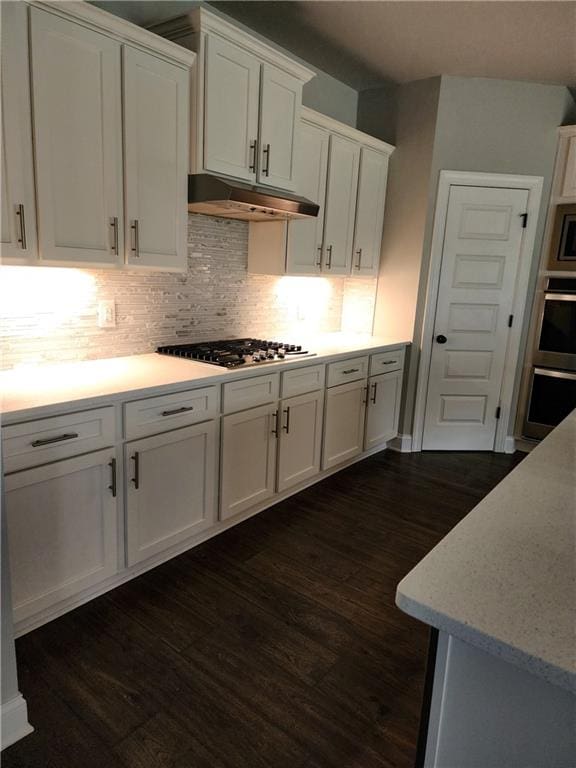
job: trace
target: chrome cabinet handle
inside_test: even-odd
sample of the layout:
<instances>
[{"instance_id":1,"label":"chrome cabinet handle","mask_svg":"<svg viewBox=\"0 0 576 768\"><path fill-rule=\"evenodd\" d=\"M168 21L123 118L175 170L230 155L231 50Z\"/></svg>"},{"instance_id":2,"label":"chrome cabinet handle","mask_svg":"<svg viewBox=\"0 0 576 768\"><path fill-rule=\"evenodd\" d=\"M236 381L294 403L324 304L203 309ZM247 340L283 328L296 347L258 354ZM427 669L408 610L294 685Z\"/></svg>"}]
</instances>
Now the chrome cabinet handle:
<instances>
[{"instance_id":1,"label":"chrome cabinet handle","mask_svg":"<svg viewBox=\"0 0 576 768\"><path fill-rule=\"evenodd\" d=\"M331 269L332 261L332 254L333 246L331 245L329 246L328 246L326 250L327 250L328 257L326 265L328 269Z\"/></svg>"},{"instance_id":2,"label":"chrome cabinet handle","mask_svg":"<svg viewBox=\"0 0 576 768\"><path fill-rule=\"evenodd\" d=\"M107 487L112 491L112 496L115 498L117 495L117 465L116 458L112 458L108 465L111 469L111 485Z\"/></svg>"},{"instance_id":3,"label":"chrome cabinet handle","mask_svg":"<svg viewBox=\"0 0 576 768\"><path fill-rule=\"evenodd\" d=\"M284 426L283 424L283 428L286 432L286 434L289 434L290 424L290 407L285 408L282 412L286 414L286 422Z\"/></svg>"},{"instance_id":4,"label":"chrome cabinet handle","mask_svg":"<svg viewBox=\"0 0 576 768\"><path fill-rule=\"evenodd\" d=\"M135 490L139 489L140 474L139 457L139 452L135 452L131 458L134 462L134 477L130 480L134 485Z\"/></svg>"},{"instance_id":5,"label":"chrome cabinet handle","mask_svg":"<svg viewBox=\"0 0 576 768\"><path fill-rule=\"evenodd\" d=\"M188 407L180 407L175 409L162 411L161 415L164 417L178 414L194 410L194 406Z\"/></svg>"},{"instance_id":6,"label":"chrome cabinet handle","mask_svg":"<svg viewBox=\"0 0 576 768\"><path fill-rule=\"evenodd\" d=\"M257 146L257 139L249 142L249 148L252 153L252 160L249 165L249 172L256 173Z\"/></svg>"},{"instance_id":7,"label":"chrome cabinet handle","mask_svg":"<svg viewBox=\"0 0 576 768\"><path fill-rule=\"evenodd\" d=\"M131 227L133 234L133 244L131 249L135 257L138 258L140 257L139 241L139 220L133 220Z\"/></svg>"},{"instance_id":8,"label":"chrome cabinet handle","mask_svg":"<svg viewBox=\"0 0 576 768\"><path fill-rule=\"evenodd\" d=\"M110 217L110 226L112 229L112 243L111 250L113 254L118 255L119 253L118 223L118 217Z\"/></svg>"},{"instance_id":9,"label":"chrome cabinet handle","mask_svg":"<svg viewBox=\"0 0 576 768\"><path fill-rule=\"evenodd\" d=\"M79 433L66 433L64 434L50 438L39 439L32 441L31 446L34 447L39 447L59 442L66 441L71 439L75 439L79 437Z\"/></svg>"},{"instance_id":10,"label":"chrome cabinet handle","mask_svg":"<svg viewBox=\"0 0 576 768\"><path fill-rule=\"evenodd\" d=\"M266 164L263 170L263 174L267 177L269 176L270 166L271 149L271 145L269 143L264 146L263 153L263 159L265 155L266 160Z\"/></svg>"},{"instance_id":11,"label":"chrome cabinet handle","mask_svg":"<svg viewBox=\"0 0 576 768\"><path fill-rule=\"evenodd\" d=\"M376 382L372 384L373 390L371 401L374 404L376 404L376 398L377 386L377 382Z\"/></svg>"},{"instance_id":12,"label":"chrome cabinet handle","mask_svg":"<svg viewBox=\"0 0 576 768\"><path fill-rule=\"evenodd\" d=\"M274 421L274 427L271 431L271 433L278 437L279 427L279 411L277 410L271 414L272 418Z\"/></svg>"},{"instance_id":13,"label":"chrome cabinet handle","mask_svg":"<svg viewBox=\"0 0 576 768\"><path fill-rule=\"evenodd\" d=\"M25 221L24 208L24 204L17 204L15 212L16 214L16 218L19 235L17 238L17 242L19 243L22 250L26 250L27 246L26 235Z\"/></svg>"},{"instance_id":14,"label":"chrome cabinet handle","mask_svg":"<svg viewBox=\"0 0 576 768\"><path fill-rule=\"evenodd\" d=\"M355 266L355 269L359 270L361 269L362 249L363 248L359 248L356 252L357 256L358 256L358 260Z\"/></svg>"},{"instance_id":15,"label":"chrome cabinet handle","mask_svg":"<svg viewBox=\"0 0 576 768\"><path fill-rule=\"evenodd\" d=\"M349 374L357 372L361 371L359 370L361 369L354 368L352 369L348 369L343 371L343 374Z\"/></svg>"},{"instance_id":16,"label":"chrome cabinet handle","mask_svg":"<svg viewBox=\"0 0 576 768\"><path fill-rule=\"evenodd\" d=\"M322 265L322 260L323 246L321 245L316 247L319 255L318 261L316 262L316 266L321 267Z\"/></svg>"}]
</instances>

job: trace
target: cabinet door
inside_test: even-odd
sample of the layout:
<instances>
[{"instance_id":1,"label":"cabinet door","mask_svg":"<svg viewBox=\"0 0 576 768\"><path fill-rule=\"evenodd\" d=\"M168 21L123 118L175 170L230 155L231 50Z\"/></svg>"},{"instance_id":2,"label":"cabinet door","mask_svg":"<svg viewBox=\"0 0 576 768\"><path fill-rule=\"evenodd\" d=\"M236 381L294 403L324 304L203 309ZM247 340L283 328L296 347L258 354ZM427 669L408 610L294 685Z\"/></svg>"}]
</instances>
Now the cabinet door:
<instances>
[{"instance_id":1,"label":"cabinet door","mask_svg":"<svg viewBox=\"0 0 576 768\"><path fill-rule=\"evenodd\" d=\"M326 400L324 432L322 468L328 469L355 457L363 451L367 385L365 380L343 384L326 390Z\"/></svg>"},{"instance_id":2,"label":"cabinet door","mask_svg":"<svg viewBox=\"0 0 576 768\"><path fill-rule=\"evenodd\" d=\"M328 275L342 275L350 273L353 243L360 147L352 141L336 135L331 135L330 142L324 237L324 268Z\"/></svg>"},{"instance_id":3,"label":"cabinet door","mask_svg":"<svg viewBox=\"0 0 576 768\"><path fill-rule=\"evenodd\" d=\"M256 172L260 78L260 62L246 51L217 37L206 36L204 99L204 165L206 170L250 181L255 181Z\"/></svg>"},{"instance_id":4,"label":"cabinet door","mask_svg":"<svg viewBox=\"0 0 576 768\"><path fill-rule=\"evenodd\" d=\"M29 83L27 5L23 3L6 2L0 4L2 29L1 64L1 90L2 118L0 127L1 135L1 223L0 238L3 262L13 264L34 264L37 257L37 239L32 140L31 108Z\"/></svg>"},{"instance_id":5,"label":"cabinet door","mask_svg":"<svg viewBox=\"0 0 576 768\"><path fill-rule=\"evenodd\" d=\"M260 160L258 170L258 179L259 183L281 189L294 190L296 186L296 160L297 134L300 122L300 110L302 98L302 83L294 77L268 64L264 64L262 70L261 102L260 109Z\"/></svg>"},{"instance_id":6,"label":"cabinet door","mask_svg":"<svg viewBox=\"0 0 576 768\"><path fill-rule=\"evenodd\" d=\"M352 276L377 276L379 268L385 201L388 161L388 156L367 148L361 148L353 253L352 266Z\"/></svg>"},{"instance_id":7,"label":"cabinet door","mask_svg":"<svg viewBox=\"0 0 576 768\"><path fill-rule=\"evenodd\" d=\"M127 488L127 551L128 565L134 565L212 526L216 520L215 499L216 465L216 429L214 420L129 443L125 447L125 469Z\"/></svg>"},{"instance_id":8,"label":"cabinet door","mask_svg":"<svg viewBox=\"0 0 576 768\"><path fill-rule=\"evenodd\" d=\"M5 477L8 537L15 622L21 621L108 578L117 572L117 504L112 473L116 471L114 450L103 450L37 468L14 473Z\"/></svg>"},{"instance_id":9,"label":"cabinet door","mask_svg":"<svg viewBox=\"0 0 576 768\"><path fill-rule=\"evenodd\" d=\"M273 496L274 490L276 454L277 447L278 409L277 403L222 417L222 459L220 493L221 494L220 515L221 519L227 519Z\"/></svg>"},{"instance_id":10,"label":"cabinet door","mask_svg":"<svg viewBox=\"0 0 576 768\"><path fill-rule=\"evenodd\" d=\"M168 270L187 270L187 186L189 119L189 71L149 54L124 46L124 123L126 218L126 260L131 266Z\"/></svg>"},{"instance_id":11,"label":"cabinet door","mask_svg":"<svg viewBox=\"0 0 576 768\"><path fill-rule=\"evenodd\" d=\"M317 218L295 221L288 223L286 273L293 275L317 274L321 271L328 154L329 134L320 128L302 122L299 134L299 148L296 161L296 176L298 193L318 204L320 208Z\"/></svg>"},{"instance_id":12,"label":"cabinet door","mask_svg":"<svg viewBox=\"0 0 576 768\"><path fill-rule=\"evenodd\" d=\"M390 440L397 436L399 417L402 382L402 370L390 373L374 376L369 379L368 405L366 419L365 450L369 450Z\"/></svg>"},{"instance_id":13,"label":"cabinet door","mask_svg":"<svg viewBox=\"0 0 576 768\"><path fill-rule=\"evenodd\" d=\"M568 144L566 154L566 161L561 192L561 197L576 198L576 136L571 136L568 140Z\"/></svg>"},{"instance_id":14,"label":"cabinet door","mask_svg":"<svg viewBox=\"0 0 576 768\"><path fill-rule=\"evenodd\" d=\"M278 491L283 491L318 474L320 470L324 390L313 393L282 400L280 413L281 429L279 437L278 476Z\"/></svg>"},{"instance_id":15,"label":"cabinet door","mask_svg":"<svg viewBox=\"0 0 576 768\"><path fill-rule=\"evenodd\" d=\"M32 79L40 256L42 260L62 264L109 266L121 263L119 251L123 235L120 43L85 27L33 7L30 11L31 28Z\"/></svg>"}]
</instances>

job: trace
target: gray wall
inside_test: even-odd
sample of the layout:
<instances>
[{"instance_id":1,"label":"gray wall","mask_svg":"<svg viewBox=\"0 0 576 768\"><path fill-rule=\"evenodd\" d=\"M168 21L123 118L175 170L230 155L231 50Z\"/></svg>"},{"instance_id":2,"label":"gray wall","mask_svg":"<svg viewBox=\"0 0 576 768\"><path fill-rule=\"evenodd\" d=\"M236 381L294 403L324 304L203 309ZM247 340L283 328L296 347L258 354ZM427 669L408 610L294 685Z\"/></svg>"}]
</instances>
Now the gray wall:
<instances>
[{"instance_id":1,"label":"gray wall","mask_svg":"<svg viewBox=\"0 0 576 768\"><path fill-rule=\"evenodd\" d=\"M399 95L403 87L396 84L390 84L385 86L359 91L358 98L357 129L358 129L392 144L396 144L396 125Z\"/></svg>"},{"instance_id":2,"label":"gray wall","mask_svg":"<svg viewBox=\"0 0 576 768\"><path fill-rule=\"evenodd\" d=\"M355 128L357 123L358 94L355 90L325 73L306 64L318 74L308 83L303 87L303 104L308 107Z\"/></svg>"}]
</instances>

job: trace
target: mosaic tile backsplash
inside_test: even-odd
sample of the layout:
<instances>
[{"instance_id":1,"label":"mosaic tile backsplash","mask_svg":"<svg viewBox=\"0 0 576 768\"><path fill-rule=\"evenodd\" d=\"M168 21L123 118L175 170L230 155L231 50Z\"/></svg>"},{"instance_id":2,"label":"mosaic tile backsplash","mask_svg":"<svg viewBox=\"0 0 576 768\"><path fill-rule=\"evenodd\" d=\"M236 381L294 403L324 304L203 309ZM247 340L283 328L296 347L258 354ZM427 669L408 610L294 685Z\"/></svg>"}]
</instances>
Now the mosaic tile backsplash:
<instances>
[{"instance_id":1,"label":"mosaic tile backsplash","mask_svg":"<svg viewBox=\"0 0 576 768\"><path fill-rule=\"evenodd\" d=\"M247 274L248 223L190 214L188 226L188 270L186 274L142 273L131 271L13 267L0 267L0 334L1 368L10 368L17 365L86 360L152 352L158 345L244 335L279 336L344 330L370 333L377 280L365 279L274 277ZM99 328L97 321L98 303L102 300L114 300L118 325L112 328Z\"/></svg>"}]
</instances>

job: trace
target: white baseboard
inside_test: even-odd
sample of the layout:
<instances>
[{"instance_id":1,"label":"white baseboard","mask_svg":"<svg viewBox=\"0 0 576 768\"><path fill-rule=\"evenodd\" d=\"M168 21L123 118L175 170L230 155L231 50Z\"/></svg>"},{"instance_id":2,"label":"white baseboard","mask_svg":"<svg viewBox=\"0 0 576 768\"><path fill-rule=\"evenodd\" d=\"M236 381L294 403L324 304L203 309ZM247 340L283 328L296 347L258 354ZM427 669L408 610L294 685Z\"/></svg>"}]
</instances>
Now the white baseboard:
<instances>
[{"instance_id":1,"label":"white baseboard","mask_svg":"<svg viewBox=\"0 0 576 768\"><path fill-rule=\"evenodd\" d=\"M516 450L516 439L512 436L507 436L504 441L503 452L506 454L513 454Z\"/></svg>"},{"instance_id":2,"label":"white baseboard","mask_svg":"<svg viewBox=\"0 0 576 768\"><path fill-rule=\"evenodd\" d=\"M412 452L412 435L400 434L388 443L388 446L391 450L403 453L407 453Z\"/></svg>"},{"instance_id":3,"label":"white baseboard","mask_svg":"<svg viewBox=\"0 0 576 768\"><path fill-rule=\"evenodd\" d=\"M26 701L20 693L16 697L1 705L1 748L2 750L18 741L27 735L33 732L33 727L29 724Z\"/></svg>"}]
</instances>

